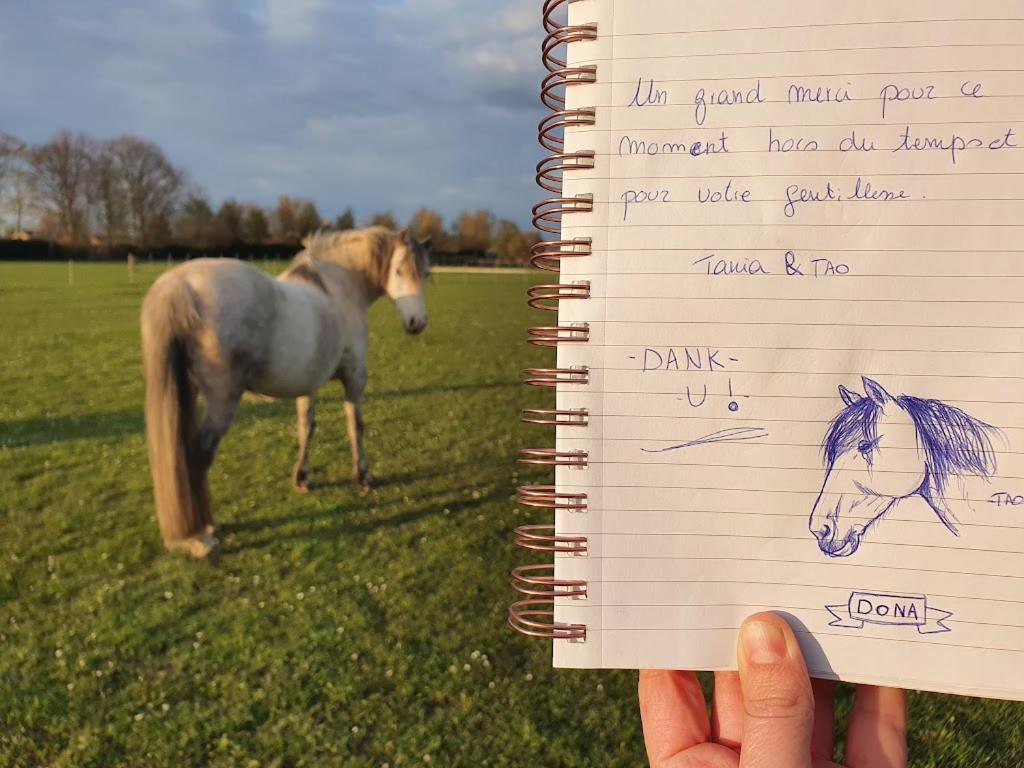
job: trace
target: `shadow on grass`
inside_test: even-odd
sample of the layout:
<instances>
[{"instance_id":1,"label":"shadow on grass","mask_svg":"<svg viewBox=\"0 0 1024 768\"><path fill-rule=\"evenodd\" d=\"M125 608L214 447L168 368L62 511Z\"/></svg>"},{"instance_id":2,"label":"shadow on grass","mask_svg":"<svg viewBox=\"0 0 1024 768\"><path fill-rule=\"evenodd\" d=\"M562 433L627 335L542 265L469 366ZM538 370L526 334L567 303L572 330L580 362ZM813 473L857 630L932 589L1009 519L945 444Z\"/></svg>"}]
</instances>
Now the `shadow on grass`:
<instances>
[{"instance_id":1,"label":"shadow on grass","mask_svg":"<svg viewBox=\"0 0 1024 768\"><path fill-rule=\"evenodd\" d=\"M256 521L221 524L221 529L225 535L245 533L268 534L221 547L221 555L228 555L242 550L262 548L289 541L334 541L344 535L363 535L387 528L394 528L417 522L448 509L451 515L509 496L508 488L496 488L489 493L478 497L451 501L447 494L433 494L423 497L415 508L397 512L385 517L353 521L346 519L346 515L355 513L365 518L365 510L354 504L328 510L308 511ZM324 521L334 521L334 525L317 525ZM280 530L300 526L301 530Z\"/></svg>"},{"instance_id":2,"label":"shadow on grass","mask_svg":"<svg viewBox=\"0 0 1024 768\"><path fill-rule=\"evenodd\" d=\"M457 384L435 385L413 389L399 389L374 392L370 391L366 396L366 401L414 396L428 395L471 390L483 390L516 387L521 386L522 382L515 380L474 384Z\"/></svg>"},{"instance_id":3,"label":"shadow on grass","mask_svg":"<svg viewBox=\"0 0 1024 768\"><path fill-rule=\"evenodd\" d=\"M41 417L0 421L0 447L19 448L83 439L95 439L144 434L144 421L142 408L137 408L78 415L72 415L49 418ZM493 389L520 386L518 381L475 384L438 385L413 389L399 389L367 394L367 400L423 396L451 392ZM294 417L294 406L291 400L246 400L239 410L233 425L252 423L265 418ZM324 398L329 402L330 394Z\"/></svg>"}]
</instances>

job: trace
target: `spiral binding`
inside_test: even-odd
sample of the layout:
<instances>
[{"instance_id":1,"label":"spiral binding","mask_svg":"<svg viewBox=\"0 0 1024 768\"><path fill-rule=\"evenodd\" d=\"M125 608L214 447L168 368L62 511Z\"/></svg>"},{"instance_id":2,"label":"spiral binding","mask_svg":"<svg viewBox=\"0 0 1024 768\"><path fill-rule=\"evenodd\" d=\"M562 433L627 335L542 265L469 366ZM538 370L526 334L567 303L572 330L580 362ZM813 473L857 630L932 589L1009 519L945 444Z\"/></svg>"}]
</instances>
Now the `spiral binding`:
<instances>
[{"instance_id":1,"label":"spiral binding","mask_svg":"<svg viewBox=\"0 0 1024 768\"><path fill-rule=\"evenodd\" d=\"M564 197L561 192L564 173L595 168L595 152L588 150L565 152L564 132L566 128L595 125L597 112L592 108L567 109L564 89L574 85L597 83L597 66L570 66L556 52L567 43L597 40L597 25L561 25L554 15L573 0L544 0L542 21L546 34L541 47L543 63L548 73L541 82L541 101L550 112L538 124L538 140L548 154L536 165L536 183L551 196L533 206L533 225L540 231L559 238L563 216L594 211L593 196ZM523 597L509 607L509 624L524 636L585 641L587 632L586 625L556 623L554 605L556 598L586 598L587 581L555 579L553 563L520 566L511 572L511 586ZM580 556L587 554L587 536L557 534L553 524L528 524L515 529L515 545L531 551ZM553 485L521 486L516 493L518 505L553 511L586 512L587 493L561 492ZM591 256L592 238L540 240L531 250L532 266L547 272L561 272L561 260ZM536 284L527 290L528 305L542 311L557 312L560 302L590 299L590 282ZM528 330L528 343L551 348L563 344L586 344L591 337L588 323L535 326ZM519 451L520 464L586 470L589 460L587 451L528 448ZM579 386L589 384L589 370L583 367L524 369L525 384L539 387ZM557 427L587 427L590 413L584 408L570 409L524 409L522 422Z\"/></svg>"}]
</instances>

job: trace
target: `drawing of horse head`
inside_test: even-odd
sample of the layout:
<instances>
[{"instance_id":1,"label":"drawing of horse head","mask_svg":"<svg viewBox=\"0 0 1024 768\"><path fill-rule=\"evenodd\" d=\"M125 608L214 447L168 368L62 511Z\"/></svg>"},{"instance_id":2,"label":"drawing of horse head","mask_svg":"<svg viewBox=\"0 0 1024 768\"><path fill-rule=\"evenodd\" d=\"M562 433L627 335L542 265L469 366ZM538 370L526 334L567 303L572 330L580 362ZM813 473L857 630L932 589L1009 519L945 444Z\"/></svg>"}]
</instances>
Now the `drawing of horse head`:
<instances>
[{"instance_id":1,"label":"drawing of horse head","mask_svg":"<svg viewBox=\"0 0 1024 768\"><path fill-rule=\"evenodd\" d=\"M902 395L893 397L875 380L863 377L864 396L840 386L839 393L845 407L832 421L822 444L826 469L825 479L810 516L809 527L825 556L846 557L856 552L865 534L902 499L917 495L923 498L948 530L958 536L957 520L945 495L947 481L973 475L988 478L995 473L996 461L991 438L998 431L961 410L936 400Z\"/></svg>"}]
</instances>

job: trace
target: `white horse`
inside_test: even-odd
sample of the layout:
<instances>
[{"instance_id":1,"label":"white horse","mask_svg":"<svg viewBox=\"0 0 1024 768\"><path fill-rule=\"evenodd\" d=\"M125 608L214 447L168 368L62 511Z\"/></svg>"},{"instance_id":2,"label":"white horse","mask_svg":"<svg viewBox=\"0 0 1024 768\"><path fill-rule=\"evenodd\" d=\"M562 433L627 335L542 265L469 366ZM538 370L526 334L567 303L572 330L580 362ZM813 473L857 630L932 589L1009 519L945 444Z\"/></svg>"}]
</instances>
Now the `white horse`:
<instances>
[{"instance_id":1,"label":"white horse","mask_svg":"<svg viewBox=\"0 0 1024 768\"><path fill-rule=\"evenodd\" d=\"M153 285L142 304L141 325L146 384L147 437L157 514L163 540L168 549L182 549L199 558L209 555L217 546L206 475L245 390L278 398L297 398L299 450L293 476L296 490L308 491L308 447L315 428L313 394L332 377L341 380L345 391L345 409L355 480L364 490L373 483L364 454L361 403L367 378L368 308L385 293L396 303L406 331L413 335L423 331L428 321L422 287L429 272L428 245L380 227L313 235L285 272L275 279L244 262L232 259L195 259L166 272ZM201 421L196 412L197 394L206 402Z\"/></svg>"}]
</instances>

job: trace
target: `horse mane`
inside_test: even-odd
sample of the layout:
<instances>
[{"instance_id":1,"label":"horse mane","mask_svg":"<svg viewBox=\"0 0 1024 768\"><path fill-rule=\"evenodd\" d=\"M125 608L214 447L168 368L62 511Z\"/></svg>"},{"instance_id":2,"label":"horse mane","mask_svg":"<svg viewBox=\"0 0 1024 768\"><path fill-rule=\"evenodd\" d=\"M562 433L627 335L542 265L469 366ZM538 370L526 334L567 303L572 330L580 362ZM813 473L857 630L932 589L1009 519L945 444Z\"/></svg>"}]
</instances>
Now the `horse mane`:
<instances>
[{"instance_id":1,"label":"horse mane","mask_svg":"<svg viewBox=\"0 0 1024 768\"><path fill-rule=\"evenodd\" d=\"M315 287L327 295L329 292L320 274L317 270L315 264L307 255L300 253L292 261L288 269L284 272L283 276L294 281L306 283Z\"/></svg>"},{"instance_id":2,"label":"horse mane","mask_svg":"<svg viewBox=\"0 0 1024 768\"><path fill-rule=\"evenodd\" d=\"M383 289L387 282L392 257L396 246L401 240L401 234L381 226L372 226L367 228L341 231L319 231L306 238L304 254L314 262L321 261L330 262L346 268L364 272L374 284ZM415 243L408 243L414 255L413 263L418 278L424 277L428 269L427 257L423 249Z\"/></svg>"},{"instance_id":3,"label":"horse mane","mask_svg":"<svg viewBox=\"0 0 1024 768\"><path fill-rule=\"evenodd\" d=\"M968 473L988 478L996 472L996 459L991 437L998 432L994 427L972 417L963 411L937 400L901 395L893 400L909 414L916 428L918 445L924 454L927 468L927 476L919 492L933 505L943 495L947 479L951 476ZM872 441L877 438L877 417L881 407L868 397L863 397L840 412L832 422L823 442L824 457L830 466L843 454L864 440Z\"/></svg>"},{"instance_id":4,"label":"horse mane","mask_svg":"<svg viewBox=\"0 0 1024 768\"><path fill-rule=\"evenodd\" d=\"M991 437L998 432L994 427L972 417L963 411L937 400L903 395L895 399L898 405L909 413L916 427L919 444L925 455L931 484L941 497L946 479L951 475L968 473L988 478L996 472L996 459Z\"/></svg>"}]
</instances>

